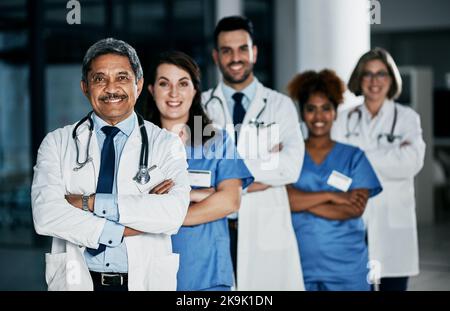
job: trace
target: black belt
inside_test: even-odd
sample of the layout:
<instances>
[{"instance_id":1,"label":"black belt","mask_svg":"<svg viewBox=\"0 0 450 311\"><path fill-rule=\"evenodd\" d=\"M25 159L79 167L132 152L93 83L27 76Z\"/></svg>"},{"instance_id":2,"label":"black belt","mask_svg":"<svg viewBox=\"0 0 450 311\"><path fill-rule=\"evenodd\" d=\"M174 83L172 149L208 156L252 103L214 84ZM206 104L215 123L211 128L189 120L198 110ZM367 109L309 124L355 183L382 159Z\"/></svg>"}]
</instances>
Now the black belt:
<instances>
[{"instance_id":1,"label":"black belt","mask_svg":"<svg viewBox=\"0 0 450 311\"><path fill-rule=\"evenodd\" d=\"M229 228L236 230L238 230L238 219L228 219Z\"/></svg>"},{"instance_id":2,"label":"black belt","mask_svg":"<svg viewBox=\"0 0 450 311\"><path fill-rule=\"evenodd\" d=\"M128 274L126 273L105 273L90 271L90 273L92 277L93 283L96 284L103 286L127 286L128 280Z\"/></svg>"}]
</instances>

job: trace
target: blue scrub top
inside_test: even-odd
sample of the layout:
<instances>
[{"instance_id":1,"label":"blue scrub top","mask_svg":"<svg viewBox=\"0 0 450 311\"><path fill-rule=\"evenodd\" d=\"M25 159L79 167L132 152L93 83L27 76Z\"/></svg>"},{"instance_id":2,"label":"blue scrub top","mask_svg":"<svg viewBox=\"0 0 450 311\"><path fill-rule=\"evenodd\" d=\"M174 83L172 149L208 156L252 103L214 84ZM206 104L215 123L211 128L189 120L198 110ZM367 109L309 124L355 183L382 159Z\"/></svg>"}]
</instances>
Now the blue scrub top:
<instances>
[{"instance_id":1,"label":"blue scrub top","mask_svg":"<svg viewBox=\"0 0 450 311\"><path fill-rule=\"evenodd\" d=\"M297 239L305 282L330 281L348 281L357 276L360 277L367 274L368 253L365 241L365 227L361 217L342 221L325 219L308 212L292 212L292 220ZM318 165L313 161L309 154L305 152L303 168L299 179L292 187L306 192L341 191L327 184L327 181L333 170L337 171L353 179L349 189L368 189L370 198L382 191L381 185L371 165L362 150L356 147L336 142L334 146L322 163Z\"/></svg>"},{"instance_id":2,"label":"blue scrub top","mask_svg":"<svg viewBox=\"0 0 450 311\"><path fill-rule=\"evenodd\" d=\"M193 226L182 226L177 234L172 237L173 252L180 254L180 263L177 278L177 290L182 291L200 290L218 286L233 286L233 270L231 258L228 223L226 217L212 222ZM229 179L242 179L242 185L243 189L249 186L254 179L236 150L234 143L224 131L220 131L203 146L193 147L186 147L188 158L188 170L206 170L211 171L211 186L216 187L223 181Z\"/></svg>"}]
</instances>

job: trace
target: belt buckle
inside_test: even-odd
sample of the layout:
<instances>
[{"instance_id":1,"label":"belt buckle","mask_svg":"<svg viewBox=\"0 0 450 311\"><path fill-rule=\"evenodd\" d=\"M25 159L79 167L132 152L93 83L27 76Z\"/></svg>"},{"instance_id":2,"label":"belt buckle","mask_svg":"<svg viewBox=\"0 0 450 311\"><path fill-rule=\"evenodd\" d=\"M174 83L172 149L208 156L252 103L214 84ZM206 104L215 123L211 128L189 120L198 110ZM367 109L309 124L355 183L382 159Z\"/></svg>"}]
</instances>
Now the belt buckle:
<instances>
[{"instance_id":1,"label":"belt buckle","mask_svg":"<svg viewBox=\"0 0 450 311\"><path fill-rule=\"evenodd\" d=\"M105 276L108 277L120 277L120 286L124 285L123 284L123 276L119 274L111 274L101 273L101 285L106 286L110 286L114 284L111 284L105 283Z\"/></svg>"}]
</instances>

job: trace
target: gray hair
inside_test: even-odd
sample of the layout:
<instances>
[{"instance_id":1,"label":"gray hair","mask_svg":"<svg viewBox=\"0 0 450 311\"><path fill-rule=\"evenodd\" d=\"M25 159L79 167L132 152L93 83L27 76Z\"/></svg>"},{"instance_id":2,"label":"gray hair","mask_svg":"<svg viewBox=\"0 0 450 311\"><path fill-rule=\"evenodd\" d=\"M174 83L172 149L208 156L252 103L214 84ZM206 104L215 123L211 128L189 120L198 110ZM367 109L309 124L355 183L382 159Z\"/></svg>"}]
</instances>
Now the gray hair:
<instances>
[{"instance_id":1,"label":"gray hair","mask_svg":"<svg viewBox=\"0 0 450 311\"><path fill-rule=\"evenodd\" d=\"M134 48L127 43L123 41L112 38L107 38L96 42L88 49L84 57L82 67L82 81L87 82L87 76L90 69L91 64L94 59L100 56L107 54L115 54L128 57L128 58L136 78L136 84L143 76L143 71L141 66L140 61Z\"/></svg>"}]
</instances>

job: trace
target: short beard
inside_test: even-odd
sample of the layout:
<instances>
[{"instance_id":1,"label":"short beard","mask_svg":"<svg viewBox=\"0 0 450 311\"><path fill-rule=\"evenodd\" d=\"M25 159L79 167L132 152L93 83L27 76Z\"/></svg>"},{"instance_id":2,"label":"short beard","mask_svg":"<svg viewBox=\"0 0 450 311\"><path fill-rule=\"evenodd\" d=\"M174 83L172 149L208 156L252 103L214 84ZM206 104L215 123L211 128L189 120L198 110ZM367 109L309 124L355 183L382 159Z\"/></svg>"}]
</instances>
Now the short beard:
<instances>
[{"instance_id":1,"label":"short beard","mask_svg":"<svg viewBox=\"0 0 450 311\"><path fill-rule=\"evenodd\" d=\"M242 77L243 78L237 79L233 78L233 76L229 75L225 69L222 65L219 65L219 67L222 73L223 77L224 80L230 84L239 84L244 82L245 81L246 81L253 71L253 64L250 64L249 68L245 71Z\"/></svg>"}]
</instances>

